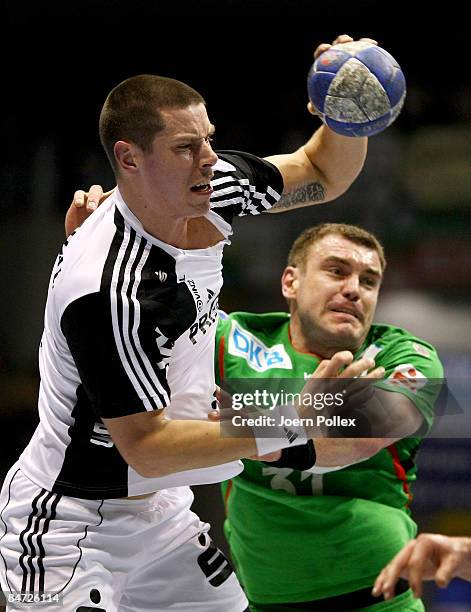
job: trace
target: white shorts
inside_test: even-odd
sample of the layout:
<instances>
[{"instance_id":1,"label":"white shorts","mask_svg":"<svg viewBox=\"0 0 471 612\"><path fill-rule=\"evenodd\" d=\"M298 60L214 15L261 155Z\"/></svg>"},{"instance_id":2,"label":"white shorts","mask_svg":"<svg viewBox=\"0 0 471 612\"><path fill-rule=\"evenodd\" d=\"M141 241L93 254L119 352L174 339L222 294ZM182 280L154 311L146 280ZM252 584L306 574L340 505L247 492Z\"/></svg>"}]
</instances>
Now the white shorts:
<instances>
[{"instance_id":1,"label":"white shorts","mask_svg":"<svg viewBox=\"0 0 471 612\"><path fill-rule=\"evenodd\" d=\"M209 525L203 522L189 509L194 497L188 486L163 490L147 498L139 500L86 500L58 495L36 486L15 465L6 476L0 497L0 583L6 594L28 592L46 601L30 604L30 608L58 612L84 612L93 610L104 612L158 612L166 610L193 612L241 612L247 609L247 600L226 558L213 544L208 534ZM56 594L62 598L62 608L47 601ZM7 605L7 611L25 609L18 602Z\"/></svg>"}]
</instances>

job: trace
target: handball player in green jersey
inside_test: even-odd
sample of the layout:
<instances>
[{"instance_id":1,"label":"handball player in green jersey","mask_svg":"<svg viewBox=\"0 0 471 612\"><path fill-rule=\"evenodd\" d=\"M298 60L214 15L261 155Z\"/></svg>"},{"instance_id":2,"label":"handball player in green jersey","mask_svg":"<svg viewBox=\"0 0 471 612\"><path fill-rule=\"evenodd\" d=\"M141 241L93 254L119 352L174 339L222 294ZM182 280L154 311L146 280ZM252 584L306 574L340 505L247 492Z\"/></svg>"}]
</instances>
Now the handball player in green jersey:
<instances>
[{"instance_id":1,"label":"handball player in green jersey","mask_svg":"<svg viewBox=\"0 0 471 612\"><path fill-rule=\"evenodd\" d=\"M340 224L325 224L307 230L294 242L282 278L282 291L289 304L290 314L279 312L263 314L236 312L222 318L218 326L216 345L216 371L219 382L248 378L298 379L300 383L335 353L344 349L352 352L356 359L367 353L385 372L384 379L376 384L389 393L404 425L401 433L391 438L335 438L313 442L317 454L331 452L331 469L296 470L280 461L274 463L246 460L243 473L223 484L227 516L225 530L237 571L254 612L302 610L327 611L367 610L424 611L422 602L415 598L406 581L397 583L395 597L386 601L370 594L380 569L416 534L416 525L410 514L411 486L416 477L415 457L423 436L431 425L443 370L434 347L403 329L373 322L385 261L382 247L374 236L357 227Z\"/></svg>"}]
</instances>

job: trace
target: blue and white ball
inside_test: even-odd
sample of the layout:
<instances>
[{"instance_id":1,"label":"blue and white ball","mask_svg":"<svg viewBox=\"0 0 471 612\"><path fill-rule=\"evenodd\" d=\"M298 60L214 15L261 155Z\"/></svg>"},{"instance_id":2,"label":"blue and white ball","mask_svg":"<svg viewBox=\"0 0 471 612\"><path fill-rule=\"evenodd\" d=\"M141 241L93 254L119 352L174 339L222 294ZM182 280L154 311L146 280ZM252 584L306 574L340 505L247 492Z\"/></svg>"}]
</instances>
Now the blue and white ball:
<instances>
[{"instance_id":1,"label":"blue and white ball","mask_svg":"<svg viewBox=\"0 0 471 612\"><path fill-rule=\"evenodd\" d=\"M317 58L308 74L308 92L310 100L324 123L334 131L345 136L371 136L379 133L393 123L399 114L404 103L406 92L405 78L397 61L385 50L369 42L357 41L333 46Z\"/></svg>"}]
</instances>

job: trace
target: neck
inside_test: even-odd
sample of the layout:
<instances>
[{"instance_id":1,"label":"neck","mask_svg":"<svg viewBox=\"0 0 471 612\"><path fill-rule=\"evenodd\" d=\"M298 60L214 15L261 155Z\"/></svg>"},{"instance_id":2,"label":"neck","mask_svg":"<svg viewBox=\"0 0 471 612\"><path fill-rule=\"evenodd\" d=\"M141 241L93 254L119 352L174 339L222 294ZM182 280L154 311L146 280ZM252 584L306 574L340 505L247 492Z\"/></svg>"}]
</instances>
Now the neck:
<instances>
[{"instance_id":1,"label":"neck","mask_svg":"<svg viewBox=\"0 0 471 612\"><path fill-rule=\"evenodd\" d=\"M184 249L188 248L189 240L189 222L191 219L187 217L172 217L167 213L161 214L158 204L147 199L136 189L131 185L118 182L119 191L127 206L142 224L146 232L165 243L175 247Z\"/></svg>"},{"instance_id":2,"label":"neck","mask_svg":"<svg viewBox=\"0 0 471 612\"><path fill-rule=\"evenodd\" d=\"M308 338L306 334L303 332L299 318L296 313L292 313L290 323L290 336L292 345L297 351L305 353L312 353L320 356L324 358L330 358L326 353L327 348L322 346L322 343L314 341L312 338Z\"/></svg>"},{"instance_id":3,"label":"neck","mask_svg":"<svg viewBox=\"0 0 471 612\"><path fill-rule=\"evenodd\" d=\"M158 204L143 197L139 191L127 184L118 183L119 191L127 206L139 220L142 224L146 232L163 242L180 249L203 249L215 245L225 237L219 231L204 215L196 217L181 217L171 216L168 212L162 213Z\"/></svg>"}]
</instances>

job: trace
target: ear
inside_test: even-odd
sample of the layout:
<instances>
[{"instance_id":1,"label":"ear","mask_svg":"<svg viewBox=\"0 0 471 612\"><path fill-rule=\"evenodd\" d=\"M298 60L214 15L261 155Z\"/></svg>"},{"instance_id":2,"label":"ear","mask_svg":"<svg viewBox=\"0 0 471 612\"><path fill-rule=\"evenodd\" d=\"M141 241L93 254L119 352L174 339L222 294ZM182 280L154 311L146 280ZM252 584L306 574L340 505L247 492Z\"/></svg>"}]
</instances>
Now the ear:
<instances>
[{"instance_id":1,"label":"ear","mask_svg":"<svg viewBox=\"0 0 471 612\"><path fill-rule=\"evenodd\" d=\"M283 296L287 299L295 299L297 294L297 289L299 285L299 268L292 266L287 266L283 272L281 282L282 288L282 292Z\"/></svg>"},{"instance_id":2,"label":"ear","mask_svg":"<svg viewBox=\"0 0 471 612\"><path fill-rule=\"evenodd\" d=\"M133 144L122 141L117 141L114 146L114 153L118 166L123 173L135 172L137 170L136 155L136 148Z\"/></svg>"}]
</instances>

